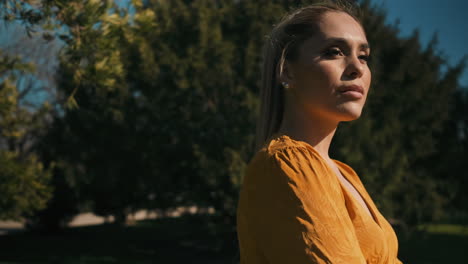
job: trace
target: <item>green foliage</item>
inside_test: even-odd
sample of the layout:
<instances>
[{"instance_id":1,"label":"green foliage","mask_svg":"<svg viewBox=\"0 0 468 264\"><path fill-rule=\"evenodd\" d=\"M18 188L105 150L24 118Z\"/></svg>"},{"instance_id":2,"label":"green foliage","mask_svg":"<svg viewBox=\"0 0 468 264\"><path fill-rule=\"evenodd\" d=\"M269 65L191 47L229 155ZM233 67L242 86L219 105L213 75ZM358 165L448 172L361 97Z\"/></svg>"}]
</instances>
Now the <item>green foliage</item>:
<instances>
[{"instance_id":1,"label":"green foliage","mask_svg":"<svg viewBox=\"0 0 468 264\"><path fill-rule=\"evenodd\" d=\"M72 93L79 107L66 109L62 128L70 140L75 153L61 152L60 158L71 164L81 164L83 169L79 175L84 179L80 187L85 196L93 202L95 212L104 215L112 214L117 216L142 207L168 208L182 204L214 205L219 211L232 213L235 208L242 167L246 161L252 136L254 114L252 109L256 104L255 96L248 88L248 82L241 77L244 73L235 70L240 56L234 56L236 43L222 34L234 25L224 23L224 16L229 14L234 6L226 1L226 5L214 4L209 1L198 1L191 4L190 8L180 1L150 3L152 7L138 7L132 24L123 10L113 13L87 13L89 26L81 26L79 36L72 35L72 41L62 55L59 90L64 97ZM172 40L165 43L161 39Z\"/></svg>"},{"instance_id":2,"label":"green foliage","mask_svg":"<svg viewBox=\"0 0 468 264\"><path fill-rule=\"evenodd\" d=\"M51 125L37 146L44 161L58 164L54 171L53 183L56 188L47 215L68 218L84 206L90 206L96 214L113 215L124 223L126 214L141 208L166 209L182 205L214 206L219 215L233 218L243 174L252 155L260 78L261 51L266 36L286 11L314 1L274 1L258 3L254 1L205 0L187 1L132 1L135 13L119 7L110 1L57 1L46 1L42 8L32 5L22 7L36 10L41 19L19 17L44 28L51 37L57 36L67 43L61 54L57 77L58 82L57 99L64 107L57 110ZM364 1L362 5L363 21L372 50L372 85L364 115L357 121L340 126L333 147L333 153L356 170L384 215L414 226L421 222L441 220L447 217L446 207L450 204L453 211L462 212L467 199L460 186L466 183L466 174L459 173L467 156L467 96L458 89L458 79L465 66L461 63L442 72L445 62L437 52L437 37L424 49L420 44L417 30L410 38L399 38L397 27L385 24L385 12ZM9 138L25 136L21 123L8 123ZM20 9L5 9L12 14L20 14ZM12 99L5 99L0 107L6 107Z\"/></svg>"},{"instance_id":3,"label":"green foliage","mask_svg":"<svg viewBox=\"0 0 468 264\"><path fill-rule=\"evenodd\" d=\"M50 198L51 190L48 184L50 176L50 172L44 169L42 165L35 156L31 156L26 160L20 161L16 153L0 151L0 167L2 168L0 174L0 192L2 195L0 202L0 219L18 220L25 216L31 216L34 212L46 207L46 203Z\"/></svg>"},{"instance_id":4,"label":"green foliage","mask_svg":"<svg viewBox=\"0 0 468 264\"><path fill-rule=\"evenodd\" d=\"M57 136L56 141L67 142L66 148L59 144L53 146L52 154L63 164L68 166L70 178L74 180L73 188L78 192L82 203L92 201L95 213L102 215L114 215L124 222L126 214L137 208L148 192L144 192L146 175L141 172L144 168L136 151L141 150L142 140L138 138L136 133L138 118L132 93L125 79L125 75L123 49L131 36L128 33L128 14L109 13L109 7L118 8L99 1L91 1L77 4L82 8L73 10L71 16L82 17L82 23L76 27L76 20L69 18L62 21L69 27L74 28L69 37L69 44L60 57L60 70L58 74L59 96L61 101L72 107L64 108L64 116L57 116L56 125L50 133Z\"/></svg>"},{"instance_id":5,"label":"green foliage","mask_svg":"<svg viewBox=\"0 0 468 264\"><path fill-rule=\"evenodd\" d=\"M49 184L50 175L50 171L44 167L35 154L26 146L31 143L31 135L40 130L42 126L42 119L49 106L45 104L35 112L31 113L28 109L21 105L21 93L15 85L16 76L22 72L32 70L33 66L29 64L23 64L19 58L5 55L0 52L0 169L0 192L1 196L0 203L0 219L20 219L21 217L31 215L36 211L45 208L51 194L51 188Z\"/></svg>"},{"instance_id":6,"label":"green foliage","mask_svg":"<svg viewBox=\"0 0 468 264\"><path fill-rule=\"evenodd\" d=\"M385 25L385 12L372 7L367 0L361 7L364 15L363 22L372 51L373 58L371 64L373 79L367 105L361 118L351 124L343 124L337 134L335 152L340 158L348 162L357 170L379 207L387 217L402 219L412 227L420 223L440 220L446 216L445 208L452 201L453 195L447 190L448 182L442 170L438 173L434 169L435 165L447 169L453 166L452 161L441 162L434 157L444 155L447 139L441 135L446 123L455 116L450 109L458 87L457 81L463 68L463 64L452 67L448 66L445 74L440 71L447 64L436 52L437 37L435 36L426 48L421 47L417 30L408 39L398 38L398 27Z\"/></svg>"},{"instance_id":7,"label":"green foliage","mask_svg":"<svg viewBox=\"0 0 468 264\"><path fill-rule=\"evenodd\" d=\"M440 147L438 152L431 157L432 167L434 176L442 182L442 192L451 202L444 208L451 216L453 223L468 223L468 208L466 205L468 201L468 196L464 188L468 183L468 175L465 168L468 157L468 91L460 89L454 93L450 106L450 117L445 123L444 128L438 139Z\"/></svg>"}]
</instances>

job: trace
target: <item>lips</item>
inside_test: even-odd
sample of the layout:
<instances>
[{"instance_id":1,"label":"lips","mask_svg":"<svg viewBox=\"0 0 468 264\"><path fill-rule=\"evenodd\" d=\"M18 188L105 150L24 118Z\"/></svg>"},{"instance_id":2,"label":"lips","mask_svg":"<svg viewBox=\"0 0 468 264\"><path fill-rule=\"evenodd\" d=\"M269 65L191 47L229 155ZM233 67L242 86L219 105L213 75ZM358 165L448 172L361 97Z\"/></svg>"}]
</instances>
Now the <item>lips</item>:
<instances>
[{"instance_id":1,"label":"lips","mask_svg":"<svg viewBox=\"0 0 468 264\"><path fill-rule=\"evenodd\" d=\"M362 86L356 85L351 85L347 86L344 86L340 87L339 92L343 93L351 91L353 92L357 92L363 95L364 93L364 88L363 90Z\"/></svg>"},{"instance_id":2,"label":"lips","mask_svg":"<svg viewBox=\"0 0 468 264\"><path fill-rule=\"evenodd\" d=\"M348 86L343 86L338 89L338 91L341 95L351 99L359 99L363 97L364 95L364 88L363 90L362 86L356 85L346 85Z\"/></svg>"}]
</instances>

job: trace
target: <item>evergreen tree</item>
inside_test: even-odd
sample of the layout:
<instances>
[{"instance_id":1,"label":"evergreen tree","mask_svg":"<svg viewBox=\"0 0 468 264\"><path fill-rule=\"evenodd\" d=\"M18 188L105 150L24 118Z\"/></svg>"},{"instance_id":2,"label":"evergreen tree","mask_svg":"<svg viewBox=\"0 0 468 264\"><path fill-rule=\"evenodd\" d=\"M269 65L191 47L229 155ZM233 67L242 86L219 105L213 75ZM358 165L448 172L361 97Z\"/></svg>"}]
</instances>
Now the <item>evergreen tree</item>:
<instances>
[{"instance_id":1,"label":"evergreen tree","mask_svg":"<svg viewBox=\"0 0 468 264\"><path fill-rule=\"evenodd\" d=\"M44 116L48 108L48 104L43 105L35 111L30 110L22 104L26 92L17 88L16 81L21 73L34 71L32 64L21 63L20 58L7 56L0 51L0 219L9 219L20 220L26 216L30 216L36 211L45 207L51 193L49 182L50 176L50 171L44 168L31 146L34 142L36 134L42 132L44 121Z\"/></svg>"},{"instance_id":2,"label":"evergreen tree","mask_svg":"<svg viewBox=\"0 0 468 264\"><path fill-rule=\"evenodd\" d=\"M267 35L285 12L314 1L274 1L264 2L219 0L133 1L134 13L105 1L88 1L74 0L65 5L60 1L48 1L49 5L37 11L45 18L53 12L52 33L67 43L60 56L60 65L58 73L58 100L67 107L57 109L53 124L40 145L42 159L57 164L54 170L55 197L50 206L51 211L64 211L55 218L66 218L86 205L99 215L115 215L119 222L124 222L127 214L140 208L167 209L181 205L213 206L227 220L233 220L239 189L247 163L252 156L260 77L261 51ZM363 116L355 122L340 125L332 150L337 158L351 165L358 173L385 217L402 220L411 226L445 217L444 207L456 200L453 210L459 210L465 198L457 184L466 182L465 176L454 176L463 163L452 162L466 157L466 96L457 90L457 80L464 67L463 62L442 72L441 68L446 64L437 51L436 37L425 49L421 46L417 31L409 38L398 37L398 26L385 24L385 13L365 1L361 3L364 26L372 51L372 86Z\"/></svg>"},{"instance_id":3,"label":"evergreen tree","mask_svg":"<svg viewBox=\"0 0 468 264\"><path fill-rule=\"evenodd\" d=\"M441 151L440 135L445 123L450 117L450 108L454 94L457 88L457 81L463 68L463 64L453 67L448 66L445 74L440 71L446 64L442 57L436 53L437 37L435 36L425 49L421 47L417 30L408 38L398 37L398 26L385 24L385 12L369 5L369 0L362 3L363 22L371 48L372 58L371 66L373 79L367 105L361 118L350 124L343 124L337 135L337 141L334 148L337 155L352 165L360 175L378 206L387 217L402 221L411 226L440 219L444 216L444 208L450 201L450 197L444 195L444 179L437 176L433 171L434 163L433 156Z\"/></svg>"},{"instance_id":4,"label":"evergreen tree","mask_svg":"<svg viewBox=\"0 0 468 264\"><path fill-rule=\"evenodd\" d=\"M468 183L468 174L465 168L465 163L468 158L468 93L466 89L460 88L453 95L450 107L450 118L445 122L443 132L438 136L439 152L435 153L428 162L432 165L433 174L441 182L440 187L441 193L450 201L444 209L448 214L441 220L464 224L468 223L468 208L466 205L468 201L468 196L464 188Z\"/></svg>"},{"instance_id":5,"label":"evergreen tree","mask_svg":"<svg viewBox=\"0 0 468 264\"><path fill-rule=\"evenodd\" d=\"M1 209L2 213L0 218L13 218L19 220L25 216L27 227L50 226L51 222L61 222L63 215L72 210L72 214L76 214L76 209L68 204L55 211L53 209L57 201L65 201L64 197L70 193L66 187L56 182L63 182L64 178L56 172L63 166L55 166L54 158L45 154L53 144L43 144L51 125L51 117L56 103L51 96L52 102L44 101L44 94L53 95L53 85L47 86L52 76L42 76L46 73L45 68L51 69L48 64L51 58L44 58L36 57L39 52L43 56L51 56L51 52L58 49L49 47L48 52L37 51L38 47L42 48L48 43L36 43L42 40L47 42L53 40L55 35L61 37L60 20L67 9L64 5L65 1L27 1L5 0L0 2L0 14L5 23L1 26L7 27L11 26L19 29L23 26L30 39L22 39L13 47L9 47L6 53L1 53L0 72L2 98L0 100L1 109L0 122L2 133L0 137L1 145L1 165L0 174L2 179L0 184L2 205ZM10 53L21 54L28 60L35 59L38 63L23 63L21 57L9 55ZM38 34L43 38L32 38ZM35 92L39 92L41 96L36 96ZM53 228L59 224L52 224ZM57 214L60 216L50 217Z\"/></svg>"},{"instance_id":6,"label":"evergreen tree","mask_svg":"<svg viewBox=\"0 0 468 264\"><path fill-rule=\"evenodd\" d=\"M137 209L146 198L145 185L145 167L142 163L146 152L140 152L144 138L140 138L137 132L140 128L137 105L137 94L133 92L125 81L124 56L122 50L131 35L127 35L128 14L121 13L116 5L98 1L77 1L67 11L68 19L63 20L70 31L67 37L68 44L60 58L60 70L58 74L58 92L62 102L67 104L62 116L57 116L57 128L59 134L66 135L66 146L57 144L54 151L58 154L57 158L72 169L81 202L91 201L93 210L96 214L105 216L114 215L118 223L125 223L127 214Z\"/></svg>"}]
</instances>

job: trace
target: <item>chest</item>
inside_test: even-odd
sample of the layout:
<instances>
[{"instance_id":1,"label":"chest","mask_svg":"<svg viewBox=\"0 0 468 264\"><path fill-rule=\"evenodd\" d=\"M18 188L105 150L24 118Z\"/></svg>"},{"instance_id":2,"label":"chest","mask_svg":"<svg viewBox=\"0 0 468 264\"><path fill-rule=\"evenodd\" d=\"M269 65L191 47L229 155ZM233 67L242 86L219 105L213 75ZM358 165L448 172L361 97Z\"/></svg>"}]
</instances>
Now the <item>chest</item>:
<instances>
[{"instance_id":1,"label":"chest","mask_svg":"<svg viewBox=\"0 0 468 264\"><path fill-rule=\"evenodd\" d=\"M362 197L354 187L350 184L348 180L346 180L340 173L339 179L353 197L361 206L366 212L368 215L372 217L372 215L368 207Z\"/></svg>"},{"instance_id":2,"label":"chest","mask_svg":"<svg viewBox=\"0 0 468 264\"><path fill-rule=\"evenodd\" d=\"M339 169L335 167L334 169L337 176L339 180L346 189L348 192L362 208L372 219L373 217L367 205L362 197L359 193L354 187L341 173Z\"/></svg>"},{"instance_id":3,"label":"chest","mask_svg":"<svg viewBox=\"0 0 468 264\"><path fill-rule=\"evenodd\" d=\"M368 264L401 263L393 260L397 258L396 253L398 250L398 244L396 236L392 228L376 208L371 199L362 188L362 185L353 180L352 176L341 173L341 168L335 167L335 173L340 182L341 188L343 189L346 206L352 222L355 228L356 235L363 253L366 259ZM368 201L373 210L368 209L366 201ZM361 196L360 191L365 195L364 198Z\"/></svg>"}]
</instances>

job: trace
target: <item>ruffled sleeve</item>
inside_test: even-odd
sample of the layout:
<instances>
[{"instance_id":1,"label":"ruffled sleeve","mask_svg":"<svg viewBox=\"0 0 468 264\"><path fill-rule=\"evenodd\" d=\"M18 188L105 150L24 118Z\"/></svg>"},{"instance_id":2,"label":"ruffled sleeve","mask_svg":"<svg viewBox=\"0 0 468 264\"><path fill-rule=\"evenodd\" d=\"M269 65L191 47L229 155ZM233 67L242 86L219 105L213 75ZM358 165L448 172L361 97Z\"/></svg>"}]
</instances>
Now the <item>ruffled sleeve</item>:
<instances>
[{"instance_id":1,"label":"ruffled sleeve","mask_svg":"<svg viewBox=\"0 0 468 264\"><path fill-rule=\"evenodd\" d=\"M360 264L367 263L360 249L353 225L347 211L343 194L340 189L338 179L330 173L326 166L314 152L309 149L300 147L289 147L272 152L264 151L258 153L249 166L244 180L239 203L238 214L238 227L241 249L241 255L244 259L248 259L246 247L255 246L260 251L267 262L273 264L337 263Z\"/></svg>"}]
</instances>

